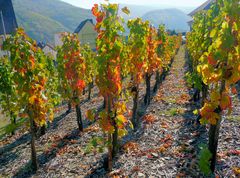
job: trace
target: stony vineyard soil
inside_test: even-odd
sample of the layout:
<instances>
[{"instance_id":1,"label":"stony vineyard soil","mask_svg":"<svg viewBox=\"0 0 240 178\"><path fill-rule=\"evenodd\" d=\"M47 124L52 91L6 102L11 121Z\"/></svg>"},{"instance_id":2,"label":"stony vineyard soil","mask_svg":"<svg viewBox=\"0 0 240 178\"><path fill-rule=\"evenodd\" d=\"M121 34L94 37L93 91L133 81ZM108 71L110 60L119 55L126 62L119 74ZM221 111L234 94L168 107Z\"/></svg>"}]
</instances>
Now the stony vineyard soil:
<instances>
[{"instance_id":1,"label":"stony vineyard soil","mask_svg":"<svg viewBox=\"0 0 240 178\"><path fill-rule=\"evenodd\" d=\"M96 136L102 136L102 132L95 123L84 121L85 127L84 132L79 134L77 128L75 113L65 114L66 106L61 107L58 116L48 129L47 133L36 142L38 156L40 163L40 169L35 173L31 171L29 159L30 157L30 136L26 133L19 132L16 136L4 139L0 143L0 177L90 177L198 177L204 177L200 172L198 168L199 143L207 143L207 128L196 124L196 117L193 113L194 109L199 108L199 103L194 103L190 102L192 91L186 84L184 77L187 70L185 54L185 48L183 45L179 51L174 60L168 75L161 85L157 93L153 93L151 103L147 108L142 104L138 114L141 116L141 127L135 132L129 130L129 135L125 137L121 143L120 151L114 162L114 171L108 174L104 168L104 159L107 153L94 153L86 154L85 149L89 141ZM240 177L236 170L240 168L240 143L239 98L234 95L234 110L231 116L224 116L220 136L216 174L220 177ZM83 114L89 109L102 107L103 99L97 95L97 89L95 89L93 99L83 102L82 107ZM145 94L144 83L141 87L141 97ZM132 102L129 102L129 107L132 108ZM152 78L152 87L154 83L154 78Z\"/></svg>"}]
</instances>

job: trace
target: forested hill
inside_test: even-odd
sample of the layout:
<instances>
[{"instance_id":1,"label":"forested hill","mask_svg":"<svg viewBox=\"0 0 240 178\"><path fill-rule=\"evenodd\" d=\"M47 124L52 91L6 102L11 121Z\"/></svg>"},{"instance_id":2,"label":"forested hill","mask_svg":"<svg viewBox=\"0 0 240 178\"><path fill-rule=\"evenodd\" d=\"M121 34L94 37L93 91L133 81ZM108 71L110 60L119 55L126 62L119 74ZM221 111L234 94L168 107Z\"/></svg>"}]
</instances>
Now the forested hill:
<instances>
[{"instance_id":1,"label":"forested hill","mask_svg":"<svg viewBox=\"0 0 240 178\"><path fill-rule=\"evenodd\" d=\"M19 26L23 27L29 35L33 38L38 41L42 41L46 42L53 43L54 38L54 34L58 32L65 31L73 32L80 22L88 18L93 18L92 14L90 9L85 9L73 6L67 3L63 2L59 0L13 0L13 3L18 23ZM119 7L128 6L131 12L131 16L127 16L122 14L127 21L130 18L141 17L145 20L150 20L156 27L160 24L165 24L170 30L185 31L189 30L186 22L190 19L185 13L177 9L157 9L158 7L131 5L123 4Z\"/></svg>"},{"instance_id":2,"label":"forested hill","mask_svg":"<svg viewBox=\"0 0 240 178\"><path fill-rule=\"evenodd\" d=\"M30 36L36 40L40 41L53 42L54 34L61 31L68 31L73 32L80 22L88 18L93 18L90 10L77 7L71 5L67 3L63 2L59 0L13 0L13 4L19 26L24 27L27 32Z\"/></svg>"}]
</instances>

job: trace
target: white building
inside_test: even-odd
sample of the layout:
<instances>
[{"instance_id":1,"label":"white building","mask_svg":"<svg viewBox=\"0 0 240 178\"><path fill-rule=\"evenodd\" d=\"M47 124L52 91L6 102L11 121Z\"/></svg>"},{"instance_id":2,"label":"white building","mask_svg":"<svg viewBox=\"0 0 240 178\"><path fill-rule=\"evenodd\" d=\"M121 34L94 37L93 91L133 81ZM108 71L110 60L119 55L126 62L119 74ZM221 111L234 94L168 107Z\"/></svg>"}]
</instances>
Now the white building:
<instances>
[{"instance_id":1,"label":"white building","mask_svg":"<svg viewBox=\"0 0 240 178\"><path fill-rule=\"evenodd\" d=\"M97 33L95 29L95 26L92 19L87 19L83 21L82 21L79 26L78 26L74 32L74 33L78 34L78 35L81 45L88 44L89 44L92 49L95 50L96 48L96 43Z\"/></svg>"},{"instance_id":2,"label":"white building","mask_svg":"<svg viewBox=\"0 0 240 178\"><path fill-rule=\"evenodd\" d=\"M38 45L42 50L46 56L49 56L54 58L55 59L56 59L57 53L57 52L54 47L50 44L46 43L48 44L40 43Z\"/></svg>"},{"instance_id":3,"label":"white building","mask_svg":"<svg viewBox=\"0 0 240 178\"><path fill-rule=\"evenodd\" d=\"M67 33L65 32L60 32L54 35L54 45L55 47L60 46L64 45L63 44L62 37L63 39L63 36Z\"/></svg>"}]
</instances>

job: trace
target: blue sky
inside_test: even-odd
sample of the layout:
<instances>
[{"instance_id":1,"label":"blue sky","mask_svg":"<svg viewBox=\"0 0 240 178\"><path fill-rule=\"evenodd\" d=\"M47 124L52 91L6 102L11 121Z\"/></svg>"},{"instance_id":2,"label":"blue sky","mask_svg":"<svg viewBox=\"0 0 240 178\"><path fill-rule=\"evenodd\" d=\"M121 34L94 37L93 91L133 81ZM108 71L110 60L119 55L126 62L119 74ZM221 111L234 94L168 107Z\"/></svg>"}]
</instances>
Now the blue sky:
<instances>
[{"instance_id":1,"label":"blue sky","mask_svg":"<svg viewBox=\"0 0 240 178\"><path fill-rule=\"evenodd\" d=\"M110 2L112 2L124 4L134 4L139 5L156 6L161 7L162 4L162 6L181 7L196 7L200 5L207 0L110 0ZM61 0L79 7L88 8L90 8L94 5L92 4L104 2L104 0Z\"/></svg>"}]
</instances>

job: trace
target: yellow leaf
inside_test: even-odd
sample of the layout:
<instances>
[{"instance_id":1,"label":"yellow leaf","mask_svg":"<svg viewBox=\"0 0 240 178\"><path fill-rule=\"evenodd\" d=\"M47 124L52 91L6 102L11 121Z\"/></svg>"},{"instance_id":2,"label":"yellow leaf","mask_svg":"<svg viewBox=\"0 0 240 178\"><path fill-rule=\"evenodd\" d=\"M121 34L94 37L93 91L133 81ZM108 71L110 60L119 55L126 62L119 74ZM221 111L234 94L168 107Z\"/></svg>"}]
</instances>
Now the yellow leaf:
<instances>
[{"instance_id":1,"label":"yellow leaf","mask_svg":"<svg viewBox=\"0 0 240 178\"><path fill-rule=\"evenodd\" d=\"M216 125L218 119L220 119L220 118L219 114L213 112L212 114L211 112L210 118L208 120L211 125Z\"/></svg>"},{"instance_id":2,"label":"yellow leaf","mask_svg":"<svg viewBox=\"0 0 240 178\"><path fill-rule=\"evenodd\" d=\"M113 126L110 122L108 118L103 118L99 120L99 124L101 128L102 128L104 132L108 132L109 134L113 134L115 130Z\"/></svg>"},{"instance_id":3,"label":"yellow leaf","mask_svg":"<svg viewBox=\"0 0 240 178\"><path fill-rule=\"evenodd\" d=\"M232 104L232 102L230 96L225 93L223 93L221 98L220 105L220 106L222 110L226 110L227 108L231 108Z\"/></svg>"},{"instance_id":4,"label":"yellow leaf","mask_svg":"<svg viewBox=\"0 0 240 178\"><path fill-rule=\"evenodd\" d=\"M29 102L30 104L34 104L36 97L37 99L36 95L34 95L29 98Z\"/></svg>"},{"instance_id":5,"label":"yellow leaf","mask_svg":"<svg viewBox=\"0 0 240 178\"><path fill-rule=\"evenodd\" d=\"M217 29L213 29L210 33L210 37L213 38L217 33Z\"/></svg>"},{"instance_id":6,"label":"yellow leaf","mask_svg":"<svg viewBox=\"0 0 240 178\"><path fill-rule=\"evenodd\" d=\"M233 171L235 175L240 175L240 167L233 167Z\"/></svg>"},{"instance_id":7,"label":"yellow leaf","mask_svg":"<svg viewBox=\"0 0 240 178\"><path fill-rule=\"evenodd\" d=\"M222 44L222 39L221 38L217 38L215 41L216 48L219 48Z\"/></svg>"},{"instance_id":8,"label":"yellow leaf","mask_svg":"<svg viewBox=\"0 0 240 178\"><path fill-rule=\"evenodd\" d=\"M125 129L119 129L118 131L118 135L120 138L126 135L127 134L127 130Z\"/></svg>"},{"instance_id":9,"label":"yellow leaf","mask_svg":"<svg viewBox=\"0 0 240 178\"><path fill-rule=\"evenodd\" d=\"M54 112L52 110L49 115L49 120L52 121L53 121L54 117Z\"/></svg>"},{"instance_id":10,"label":"yellow leaf","mask_svg":"<svg viewBox=\"0 0 240 178\"><path fill-rule=\"evenodd\" d=\"M126 116L120 115L119 114L116 118L116 121L118 128L123 129L125 125L128 121L127 120L125 117Z\"/></svg>"},{"instance_id":11,"label":"yellow leaf","mask_svg":"<svg viewBox=\"0 0 240 178\"><path fill-rule=\"evenodd\" d=\"M193 114L196 115L198 114L198 110L197 109L193 111Z\"/></svg>"},{"instance_id":12,"label":"yellow leaf","mask_svg":"<svg viewBox=\"0 0 240 178\"><path fill-rule=\"evenodd\" d=\"M134 127L131 121L129 121L129 127L132 129L134 129Z\"/></svg>"},{"instance_id":13,"label":"yellow leaf","mask_svg":"<svg viewBox=\"0 0 240 178\"><path fill-rule=\"evenodd\" d=\"M207 124L208 122L208 120L204 118L201 118L200 120L200 124L203 125Z\"/></svg>"},{"instance_id":14,"label":"yellow leaf","mask_svg":"<svg viewBox=\"0 0 240 178\"><path fill-rule=\"evenodd\" d=\"M213 106L209 103L205 103L203 107L200 109L200 113L202 117L206 117L204 116L208 115L209 112L213 112L214 110Z\"/></svg>"},{"instance_id":15,"label":"yellow leaf","mask_svg":"<svg viewBox=\"0 0 240 178\"><path fill-rule=\"evenodd\" d=\"M95 115L94 111L92 110L88 110L86 114L86 118L90 120L90 121L94 121Z\"/></svg>"},{"instance_id":16,"label":"yellow leaf","mask_svg":"<svg viewBox=\"0 0 240 178\"><path fill-rule=\"evenodd\" d=\"M197 68L197 72L200 73L201 73L202 70L202 66L198 65Z\"/></svg>"},{"instance_id":17,"label":"yellow leaf","mask_svg":"<svg viewBox=\"0 0 240 178\"><path fill-rule=\"evenodd\" d=\"M224 29L228 28L228 22L226 21L222 23L222 28Z\"/></svg>"},{"instance_id":18,"label":"yellow leaf","mask_svg":"<svg viewBox=\"0 0 240 178\"><path fill-rule=\"evenodd\" d=\"M124 113L127 111L127 107L126 107L125 103L121 102L117 102L119 103L116 103L117 114Z\"/></svg>"},{"instance_id":19,"label":"yellow leaf","mask_svg":"<svg viewBox=\"0 0 240 178\"><path fill-rule=\"evenodd\" d=\"M46 124L46 120L45 119L41 119L37 122L35 123L39 123L40 126L44 126Z\"/></svg>"},{"instance_id":20,"label":"yellow leaf","mask_svg":"<svg viewBox=\"0 0 240 178\"><path fill-rule=\"evenodd\" d=\"M213 90L212 92L211 90L210 97L212 102L220 102L219 101L221 97L220 94L217 90ZM217 104L218 103L216 103L216 104Z\"/></svg>"},{"instance_id":21,"label":"yellow leaf","mask_svg":"<svg viewBox=\"0 0 240 178\"><path fill-rule=\"evenodd\" d=\"M124 124L127 123L127 120L124 115L118 115L116 118L118 119L116 120Z\"/></svg>"}]
</instances>

